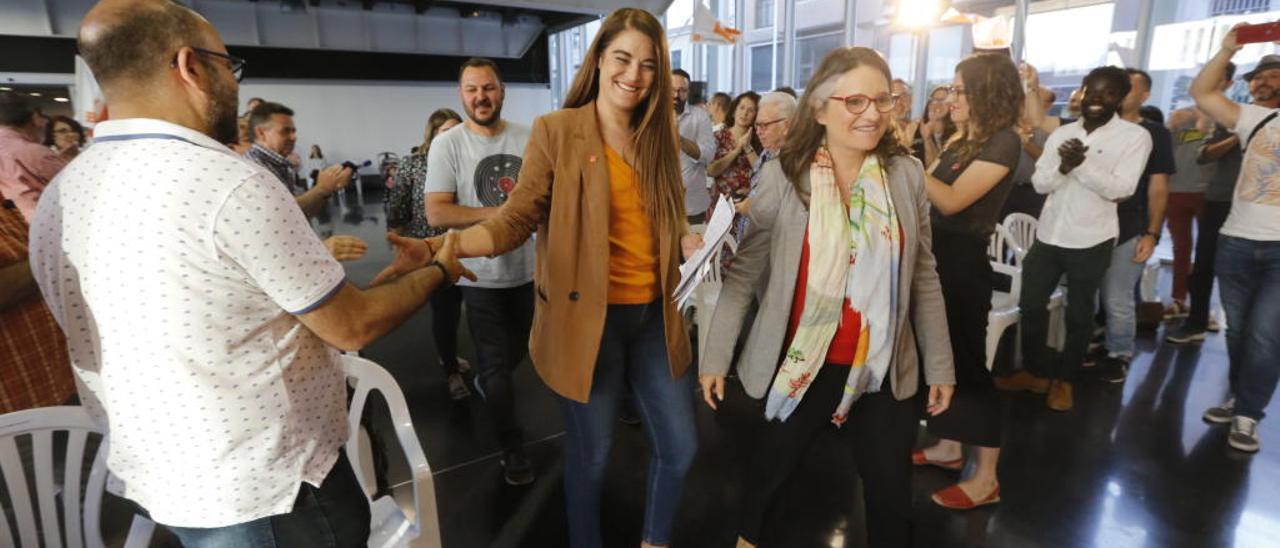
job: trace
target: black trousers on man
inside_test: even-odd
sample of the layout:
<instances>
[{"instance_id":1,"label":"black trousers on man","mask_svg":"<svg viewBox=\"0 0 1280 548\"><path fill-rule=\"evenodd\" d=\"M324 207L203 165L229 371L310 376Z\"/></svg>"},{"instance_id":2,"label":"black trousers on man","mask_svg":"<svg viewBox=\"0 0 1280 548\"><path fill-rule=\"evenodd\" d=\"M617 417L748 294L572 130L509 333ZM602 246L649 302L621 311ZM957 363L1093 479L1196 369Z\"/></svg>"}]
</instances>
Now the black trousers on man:
<instances>
[{"instance_id":1,"label":"black trousers on man","mask_svg":"<svg viewBox=\"0 0 1280 548\"><path fill-rule=\"evenodd\" d=\"M502 447L508 451L519 451L524 441L523 431L516 417L512 379L513 372L527 355L534 303L533 283L510 288L493 288L462 287L468 323L477 357L475 385L493 418Z\"/></svg>"}]
</instances>

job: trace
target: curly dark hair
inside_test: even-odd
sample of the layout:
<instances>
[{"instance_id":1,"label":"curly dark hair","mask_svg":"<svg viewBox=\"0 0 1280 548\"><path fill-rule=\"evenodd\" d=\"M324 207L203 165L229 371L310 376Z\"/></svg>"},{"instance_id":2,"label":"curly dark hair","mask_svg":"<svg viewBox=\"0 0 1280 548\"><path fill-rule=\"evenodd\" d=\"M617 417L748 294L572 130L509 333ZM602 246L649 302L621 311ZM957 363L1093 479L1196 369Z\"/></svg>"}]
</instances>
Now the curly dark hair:
<instances>
[{"instance_id":1,"label":"curly dark hair","mask_svg":"<svg viewBox=\"0 0 1280 548\"><path fill-rule=\"evenodd\" d=\"M53 146L55 142L54 140L56 125L60 123L66 125L77 134L78 138L77 142L79 146L83 147L86 142L86 135L84 129L76 120L64 115L57 115L50 118L48 125L47 123L44 144L47 146Z\"/></svg>"},{"instance_id":2,"label":"curly dark hair","mask_svg":"<svg viewBox=\"0 0 1280 548\"><path fill-rule=\"evenodd\" d=\"M987 53L977 53L966 58L957 65L956 70L964 85L964 92L970 109L969 120L964 133L948 143L947 149L953 151L957 163L964 165L976 157L989 139L998 132L1014 127L1019 119L1024 99L1022 82L1016 66L1007 55Z\"/></svg>"}]
</instances>

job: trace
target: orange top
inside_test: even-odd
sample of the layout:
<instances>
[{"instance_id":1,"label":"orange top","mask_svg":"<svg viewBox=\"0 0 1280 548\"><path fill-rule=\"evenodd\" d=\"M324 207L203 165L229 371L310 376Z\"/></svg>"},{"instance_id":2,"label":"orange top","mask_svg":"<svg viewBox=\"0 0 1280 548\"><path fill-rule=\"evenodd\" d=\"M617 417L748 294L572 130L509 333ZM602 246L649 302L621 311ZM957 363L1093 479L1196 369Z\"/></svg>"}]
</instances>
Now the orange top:
<instances>
[{"instance_id":1,"label":"orange top","mask_svg":"<svg viewBox=\"0 0 1280 548\"><path fill-rule=\"evenodd\" d=\"M651 221L644 209L634 170L622 157L609 147L605 146L610 189L609 234L609 279L608 304L648 304L657 299L659 291L657 251Z\"/></svg>"}]
</instances>

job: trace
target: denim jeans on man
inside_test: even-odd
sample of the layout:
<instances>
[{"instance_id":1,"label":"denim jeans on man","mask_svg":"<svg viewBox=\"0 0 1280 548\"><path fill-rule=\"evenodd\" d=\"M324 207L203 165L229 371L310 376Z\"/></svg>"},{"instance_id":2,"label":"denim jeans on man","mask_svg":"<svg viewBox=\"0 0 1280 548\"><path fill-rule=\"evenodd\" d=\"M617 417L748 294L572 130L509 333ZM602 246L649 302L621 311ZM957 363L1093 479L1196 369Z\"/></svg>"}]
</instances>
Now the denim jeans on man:
<instances>
[{"instance_id":1,"label":"denim jeans on man","mask_svg":"<svg viewBox=\"0 0 1280 548\"><path fill-rule=\"evenodd\" d=\"M1109 356L1114 357L1132 358L1135 352L1136 322L1136 302L1134 290L1145 268L1145 263L1138 263L1133 261L1137 244L1141 237L1134 237L1116 246L1111 254L1110 264L1106 272L1102 287L1103 305L1106 315L1106 340L1105 345Z\"/></svg>"},{"instance_id":2,"label":"denim jeans on man","mask_svg":"<svg viewBox=\"0 0 1280 548\"><path fill-rule=\"evenodd\" d=\"M1234 413L1260 421L1280 379L1280 241L1258 241L1223 235L1219 239L1216 263L1220 294L1227 320L1227 344L1230 362L1229 380L1232 394L1236 400Z\"/></svg>"},{"instance_id":3,"label":"denim jeans on man","mask_svg":"<svg viewBox=\"0 0 1280 548\"><path fill-rule=\"evenodd\" d=\"M461 287L472 340L477 358L475 384L492 418L502 447L505 451L520 452L523 446L523 431L516 416L512 378L514 370L526 358L534 305L533 282L510 288Z\"/></svg>"},{"instance_id":4,"label":"denim jeans on man","mask_svg":"<svg viewBox=\"0 0 1280 548\"><path fill-rule=\"evenodd\" d=\"M366 497L343 450L339 450L339 458L319 488L306 483L301 484L291 512L262 518L248 522L225 527L207 528L168 527L186 548L342 548L367 546L370 530L370 508Z\"/></svg>"},{"instance_id":5,"label":"denim jeans on man","mask_svg":"<svg viewBox=\"0 0 1280 548\"><path fill-rule=\"evenodd\" d=\"M587 404L559 397L567 432L565 482L571 541L573 548L594 548L603 546L600 519L601 492L620 400L629 380L652 453L647 478L643 540L656 545L669 545L672 526L680 502L686 474L696 455L697 441L693 408L693 383L692 370L679 378L672 379L665 337L663 310L660 301L644 305L609 305L589 398Z\"/></svg>"}]
</instances>

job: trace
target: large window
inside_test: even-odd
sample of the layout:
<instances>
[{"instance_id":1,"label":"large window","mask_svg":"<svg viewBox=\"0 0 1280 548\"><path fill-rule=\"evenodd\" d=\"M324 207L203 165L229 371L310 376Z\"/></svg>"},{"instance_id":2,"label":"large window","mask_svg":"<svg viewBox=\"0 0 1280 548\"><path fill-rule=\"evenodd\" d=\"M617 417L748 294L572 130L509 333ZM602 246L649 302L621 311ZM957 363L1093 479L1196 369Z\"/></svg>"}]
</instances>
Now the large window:
<instances>
[{"instance_id":1,"label":"large window","mask_svg":"<svg viewBox=\"0 0 1280 548\"><path fill-rule=\"evenodd\" d=\"M1152 40L1147 68L1153 79L1153 88L1149 103L1167 112L1190 106L1193 102L1187 91L1191 81L1206 61L1220 49L1222 39L1229 28L1239 22L1256 23L1280 19L1280 10L1242 15L1215 15L1221 13L1241 13L1245 9L1226 9L1241 8L1240 2L1208 4L1205 0L1168 0L1157 3L1153 10L1153 23ZM1227 92L1237 102L1249 102L1247 86L1241 79L1241 75L1252 69L1263 55L1277 53L1277 47L1272 43L1249 44L1232 58L1237 67L1234 84Z\"/></svg>"},{"instance_id":2,"label":"large window","mask_svg":"<svg viewBox=\"0 0 1280 548\"><path fill-rule=\"evenodd\" d=\"M782 84L779 80L776 84L772 77L774 73L774 49L771 43L750 47L750 75L748 83L751 90L759 92L769 91ZM780 43L777 48L777 70L780 75L782 68L782 60L786 54L784 49Z\"/></svg>"},{"instance_id":3,"label":"large window","mask_svg":"<svg viewBox=\"0 0 1280 548\"><path fill-rule=\"evenodd\" d=\"M776 7L775 6L775 0L755 0L755 28L760 29L772 27L774 23Z\"/></svg>"},{"instance_id":4,"label":"large window","mask_svg":"<svg viewBox=\"0 0 1280 548\"><path fill-rule=\"evenodd\" d=\"M807 85L810 78L828 52L840 46L843 39L843 34L838 32L808 37L797 38L795 52L795 79L793 86L797 89L804 89Z\"/></svg>"}]
</instances>

